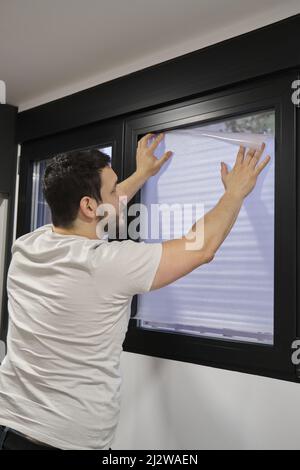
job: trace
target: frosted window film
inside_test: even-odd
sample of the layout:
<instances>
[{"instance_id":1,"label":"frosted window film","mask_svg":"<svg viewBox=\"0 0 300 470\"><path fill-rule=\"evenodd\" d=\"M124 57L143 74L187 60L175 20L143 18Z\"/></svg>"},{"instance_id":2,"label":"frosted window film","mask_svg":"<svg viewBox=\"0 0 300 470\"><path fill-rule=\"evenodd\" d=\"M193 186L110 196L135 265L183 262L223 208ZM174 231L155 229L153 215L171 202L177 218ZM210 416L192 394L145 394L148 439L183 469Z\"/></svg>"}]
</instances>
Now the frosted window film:
<instances>
[{"instance_id":1,"label":"frosted window film","mask_svg":"<svg viewBox=\"0 0 300 470\"><path fill-rule=\"evenodd\" d=\"M254 190L245 200L237 221L231 232L217 253L213 262L198 268L190 274L170 285L139 297L136 317L142 327L163 329L225 339L232 339L269 344L273 343L274 214L274 120L274 112L261 114L209 126L174 130L165 133L165 138L154 153L159 157L167 150L172 150L174 155L161 172L146 183L141 193L141 201L149 207L153 203L189 203L202 202L206 212L214 206L224 191L220 176L220 162L225 161L230 169L234 164L238 148L234 143L254 146L260 145L262 140L266 142L267 147L262 158L267 154L271 154L271 161L262 173ZM227 132L234 126L238 128L238 132ZM208 136L212 131L215 135Z\"/></svg>"},{"instance_id":2,"label":"frosted window film","mask_svg":"<svg viewBox=\"0 0 300 470\"><path fill-rule=\"evenodd\" d=\"M44 198L43 193L43 178L47 164L49 163L51 159L46 160L36 161L33 166L32 198L31 209L31 232L37 228L46 224L52 223L52 218L50 209L47 203ZM99 150L106 154L110 157L112 157L112 148L110 145L109 147L99 148Z\"/></svg>"}]
</instances>

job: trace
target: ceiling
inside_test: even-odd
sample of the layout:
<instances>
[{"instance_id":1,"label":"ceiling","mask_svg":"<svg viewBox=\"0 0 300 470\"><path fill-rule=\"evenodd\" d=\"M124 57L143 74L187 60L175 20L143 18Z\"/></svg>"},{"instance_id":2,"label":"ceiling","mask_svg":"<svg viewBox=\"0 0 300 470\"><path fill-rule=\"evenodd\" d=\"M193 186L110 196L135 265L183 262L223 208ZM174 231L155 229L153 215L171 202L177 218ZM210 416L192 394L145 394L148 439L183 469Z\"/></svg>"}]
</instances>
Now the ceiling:
<instances>
[{"instance_id":1,"label":"ceiling","mask_svg":"<svg viewBox=\"0 0 300 470\"><path fill-rule=\"evenodd\" d=\"M19 106L20 110L26 109L166 60L271 23L300 12L300 0L194 0L15 0L0 0L0 78L7 83L7 102Z\"/></svg>"}]
</instances>

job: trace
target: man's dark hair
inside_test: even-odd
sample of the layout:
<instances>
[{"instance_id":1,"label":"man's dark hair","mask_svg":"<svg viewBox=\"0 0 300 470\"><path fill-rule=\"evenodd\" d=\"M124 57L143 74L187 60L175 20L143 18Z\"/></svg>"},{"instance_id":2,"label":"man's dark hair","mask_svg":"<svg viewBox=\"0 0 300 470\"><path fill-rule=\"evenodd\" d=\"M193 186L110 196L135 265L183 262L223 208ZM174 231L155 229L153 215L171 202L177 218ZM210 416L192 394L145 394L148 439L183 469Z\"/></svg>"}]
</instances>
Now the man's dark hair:
<instances>
[{"instance_id":1,"label":"man's dark hair","mask_svg":"<svg viewBox=\"0 0 300 470\"><path fill-rule=\"evenodd\" d=\"M44 196L50 208L52 217L52 222L54 226L66 228L72 228L73 223L77 216L79 208L80 201L85 195L94 198L100 204L100 195L101 185L100 176L102 169L110 164L110 157L99 150L95 149L88 149L58 154L52 158L46 168L43 181L43 190Z\"/></svg>"}]
</instances>

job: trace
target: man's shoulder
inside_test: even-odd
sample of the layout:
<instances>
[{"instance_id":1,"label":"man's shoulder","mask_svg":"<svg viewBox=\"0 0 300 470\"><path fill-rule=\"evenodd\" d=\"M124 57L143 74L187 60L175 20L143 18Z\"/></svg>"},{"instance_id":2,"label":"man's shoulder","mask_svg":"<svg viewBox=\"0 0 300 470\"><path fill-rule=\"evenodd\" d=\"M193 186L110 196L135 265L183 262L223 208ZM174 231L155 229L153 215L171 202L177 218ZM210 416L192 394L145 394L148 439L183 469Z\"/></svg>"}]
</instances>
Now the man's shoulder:
<instances>
[{"instance_id":1,"label":"man's shoulder","mask_svg":"<svg viewBox=\"0 0 300 470\"><path fill-rule=\"evenodd\" d=\"M17 247L23 243L34 239L41 234L51 230L52 225L50 224L46 224L34 230L24 234L14 240L12 247L12 253L14 249L16 247Z\"/></svg>"}]
</instances>

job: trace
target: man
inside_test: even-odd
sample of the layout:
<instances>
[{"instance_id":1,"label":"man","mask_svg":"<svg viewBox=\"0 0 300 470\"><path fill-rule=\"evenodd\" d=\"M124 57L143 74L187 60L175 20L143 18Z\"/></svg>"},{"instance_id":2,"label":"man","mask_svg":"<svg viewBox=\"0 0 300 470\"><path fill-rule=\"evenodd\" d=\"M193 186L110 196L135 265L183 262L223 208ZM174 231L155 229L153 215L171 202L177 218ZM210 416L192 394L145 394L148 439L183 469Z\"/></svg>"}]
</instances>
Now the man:
<instances>
[{"instance_id":1,"label":"man","mask_svg":"<svg viewBox=\"0 0 300 470\"><path fill-rule=\"evenodd\" d=\"M56 156L46 168L44 180L44 193L51 210L52 222L16 240L12 250L13 255L8 274L9 322L7 354L0 369L0 448L69 449L109 449L113 440L118 420L120 404L120 356L129 321L132 296L164 287L204 264L210 262L233 226L244 199L254 187L258 176L271 158L259 162L264 146L258 151L240 148L233 169L229 172L225 164L221 163L221 175L225 191L216 206L204 216L204 220L197 221L186 236L161 243L150 243L99 239L97 235L101 217L97 214L101 205L110 204L118 211L120 196L126 196L129 201L149 177L157 173L173 152L166 152L160 160L153 155L164 135L160 134L149 147L148 141L152 134L148 134L138 142L135 173L119 184L116 175L110 166L108 157L96 150L77 151ZM204 221L204 238L202 230Z\"/></svg>"}]
</instances>

